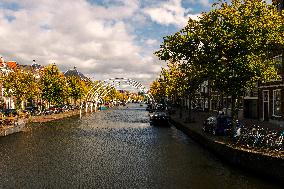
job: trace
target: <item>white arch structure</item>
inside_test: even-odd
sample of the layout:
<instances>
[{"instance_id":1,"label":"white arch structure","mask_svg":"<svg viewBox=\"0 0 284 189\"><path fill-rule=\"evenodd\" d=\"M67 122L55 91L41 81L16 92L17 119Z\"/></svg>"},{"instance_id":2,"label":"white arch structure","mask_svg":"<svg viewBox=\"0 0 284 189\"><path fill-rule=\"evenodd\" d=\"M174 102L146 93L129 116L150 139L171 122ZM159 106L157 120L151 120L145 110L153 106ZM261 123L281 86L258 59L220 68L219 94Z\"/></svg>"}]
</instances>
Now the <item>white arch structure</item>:
<instances>
[{"instance_id":1,"label":"white arch structure","mask_svg":"<svg viewBox=\"0 0 284 189\"><path fill-rule=\"evenodd\" d=\"M95 112L96 110L99 102L100 103L104 97L108 95L111 91L111 90L119 88L122 84L127 85L133 87L137 89L152 101L154 100L153 96L150 94L148 89L140 83L134 80L126 78L111 78L103 81L100 81L97 83L89 90L84 99L81 103L80 110L80 115L83 108L85 108L85 111L88 112L88 108L90 108L91 113L92 112L94 106Z\"/></svg>"}]
</instances>

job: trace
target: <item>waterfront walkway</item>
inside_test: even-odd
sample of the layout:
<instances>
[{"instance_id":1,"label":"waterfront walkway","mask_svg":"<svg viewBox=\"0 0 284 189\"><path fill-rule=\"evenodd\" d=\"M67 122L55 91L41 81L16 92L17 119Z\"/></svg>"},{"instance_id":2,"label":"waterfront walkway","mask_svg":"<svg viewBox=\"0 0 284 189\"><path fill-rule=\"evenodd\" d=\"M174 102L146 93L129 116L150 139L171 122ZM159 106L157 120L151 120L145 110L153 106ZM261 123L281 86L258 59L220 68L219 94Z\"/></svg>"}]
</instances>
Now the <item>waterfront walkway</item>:
<instances>
[{"instance_id":1,"label":"waterfront walkway","mask_svg":"<svg viewBox=\"0 0 284 189\"><path fill-rule=\"evenodd\" d=\"M171 121L174 125L176 127L181 130L194 140L202 145L206 148L214 153L222 159L226 161L239 167L242 167L262 176L267 176L271 178L275 178L280 181L284 183L284 168L283 170L284 162L284 152L282 151L267 150L252 148L246 146L242 146L235 144L231 138L227 136L215 136L209 133L206 133L202 131L203 122L208 116L217 114L213 112L192 112L191 117L195 120L192 122L187 121L188 113L183 110L183 115L181 119L179 110L176 110L174 114L171 115ZM278 130L283 130L283 128L279 125L274 124L266 122L260 122L256 120L245 120L241 120L245 125L247 127L258 125L262 127Z\"/></svg>"},{"instance_id":2,"label":"waterfront walkway","mask_svg":"<svg viewBox=\"0 0 284 189\"><path fill-rule=\"evenodd\" d=\"M42 123L56 120L64 118L73 116L78 115L80 114L80 110L69 110L71 111L63 112L63 113L47 115L33 116L30 117L30 122L37 123ZM81 112L84 113L84 111Z\"/></svg>"},{"instance_id":3,"label":"waterfront walkway","mask_svg":"<svg viewBox=\"0 0 284 189\"><path fill-rule=\"evenodd\" d=\"M171 115L171 119L180 123L184 126L201 135L211 140L222 143L225 143L229 145L233 145L231 139L227 136L215 136L209 133L205 133L202 129L203 123L206 118L210 116L216 116L216 112L211 112L193 111L191 112L191 116L194 120L190 122L188 120L188 114L187 110L182 110L182 117L180 117L180 110L176 109L174 114ZM247 127L260 126L260 127L265 129L267 128L271 130L279 131L283 131L284 129L282 125L278 125L267 121L263 122L255 119L241 119L240 121ZM268 152L270 155L274 154L275 156L282 157L284 160L284 153L283 151L277 152L279 151L270 151ZM261 151L261 153L267 153L267 152L263 152L263 150L251 149L246 149L251 151L252 150Z\"/></svg>"},{"instance_id":4,"label":"waterfront walkway","mask_svg":"<svg viewBox=\"0 0 284 189\"><path fill-rule=\"evenodd\" d=\"M263 128L266 128L277 131L283 131L284 129L284 125L274 123L266 121L262 121L255 119L249 119L243 118L245 119L240 119L240 120L246 127L259 126ZM196 111L192 111L191 114L191 116L194 120L194 122L189 124L191 128L199 132L203 131L202 130L203 121L208 117L211 116L216 116L217 113L215 112L210 112ZM188 123L187 119L188 117L188 110L182 110L182 118L180 118L180 110L176 109L178 110L175 110L175 114L171 115L174 119L178 119L180 121L184 123Z\"/></svg>"}]
</instances>

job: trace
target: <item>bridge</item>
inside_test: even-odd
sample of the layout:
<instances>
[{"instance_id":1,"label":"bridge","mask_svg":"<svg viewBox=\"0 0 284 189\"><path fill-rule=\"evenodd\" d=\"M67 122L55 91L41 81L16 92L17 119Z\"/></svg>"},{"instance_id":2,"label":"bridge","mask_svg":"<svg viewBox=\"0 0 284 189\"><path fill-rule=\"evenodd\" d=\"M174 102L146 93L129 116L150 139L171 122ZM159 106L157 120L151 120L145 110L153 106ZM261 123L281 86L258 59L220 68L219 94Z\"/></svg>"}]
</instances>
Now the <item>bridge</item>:
<instances>
[{"instance_id":1,"label":"bridge","mask_svg":"<svg viewBox=\"0 0 284 189\"><path fill-rule=\"evenodd\" d=\"M126 78L110 78L105 80L96 82L92 88L90 89L81 102L80 109L80 116L82 111L85 107L85 112L89 112L88 111L92 112L97 110L98 104L102 102L104 97L106 97L113 90L117 90L123 85L129 86L137 90L145 95L150 101L154 100L148 89L139 82L132 79Z\"/></svg>"}]
</instances>

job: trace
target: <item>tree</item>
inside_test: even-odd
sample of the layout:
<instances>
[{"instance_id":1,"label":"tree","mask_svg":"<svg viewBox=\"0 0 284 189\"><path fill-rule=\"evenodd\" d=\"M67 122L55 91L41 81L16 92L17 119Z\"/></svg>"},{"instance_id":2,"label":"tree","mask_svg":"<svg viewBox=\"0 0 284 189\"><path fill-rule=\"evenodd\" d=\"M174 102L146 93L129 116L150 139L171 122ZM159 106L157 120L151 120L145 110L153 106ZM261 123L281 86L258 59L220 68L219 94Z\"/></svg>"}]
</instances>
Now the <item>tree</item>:
<instances>
[{"instance_id":1,"label":"tree","mask_svg":"<svg viewBox=\"0 0 284 189\"><path fill-rule=\"evenodd\" d=\"M197 88L193 85L207 79L213 81L212 87L224 93L232 98L232 114L233 120L236 120L237 110L237 104L236 100L241 96L246 89L251 87L256 82L268 81L277 77L277 69L272 57L279 49L283 49L284 40L283 23L283 16L277 12L275 7L260 0L232 0L231 4L221 1L213 5L214 9L201 15L197 21L189 20L187 26L173 35L164 37L164 41L159 51L155 53L160 59L177 62L181 65L177 67L184 73L192 92Z\"/></svg>"},{"instance_id":2,"label":"tree","mask_svg":"<svg viewBox=\"0 0 284 189\"><path fill-rule=\"evenodd\" d=\"M51 103L55 105L61 105L68 100L69 92L68 86L66 80L63 73L61 73L55 64L54 64L47 66L43 71L42 77L41 77L40 81L42 92L41 96L43 100L46 100L49 104Z\"/></svg>"},{"instance_id":3,"label":"tree","mask_svg":"<svg viewBox=\"0 0 284 189\"><path fill-rule=\"evenodd\" d=\"M267 5L264 1L258 0L232 0L231 4L224 2L215 4L216 9L203 14L199 22L201 29L201 39L203 44L202 49L211 51L211 60L205 67L208 72L210 79L214 81L214 87L232 98L232 116L235 121L237 117L237 99L243 94L246 89L251 87L256 82L268 81L277 77L277 69L275 63L272 59L272 55L276 52L279 47L283 47L284 42L283 29L283 16L279 15L275 7L271 5Z\"/></svg>"},{"instance_id":4,"label":"tree","mask_svg":"<svg viewBox=\"0 0 284 189\"><path fill-rule=\"evenodd\" d=\"M151 83L150 88L150 92L153 96L155 100L160 101L165 95L164 87L162 86L163 84L161 80L162 79L158 80L160 79L157 79Z\"/></svg>"},{"instance_id":5,"label":"tree","mask_svg":"<svg viewBox=\"0 0 284 189\"><path fill-rule=\"evenodd\" d=\"M210 59L208 55L204 50L202 40L200 35L201 29L199 22L195 20L189 19L186 27L177 32L173 35L168 36L164 37L164 40L159 51L155 52L155 53L161 60L165 60L169 61L168 66L169 70L163 74L166 79L166 83L171 86L171 95L175 95L181 98L186 95L191 103L196 91L204 80L208 78L205 66ZM191 120L191 106L189 106L189 115L189 120Z\"/></svg>"},{"instance_id":6,"label":"tree","mask_svg":"<svg viewBox=\"0 0 284 189\"><path fill-rule=\"evenodd\" d=\"M78 99L82 99L84 97L85 93L84 89L85 87L85 82L78 77L74 76L69 76L71 77L67 77L67 81L69 89L69 93L70 97L74 99L74 100L75 105Z\"/></svg>"},{"instance_id":7,"label":"tree","mask_svg":"<svg viewBox=\"0 0 284 189\"><path fill-rule=\"evenodd\" d=\"M11 72L7 75L3 77L3 84L5 96L9 97L14 96L16 100L16 109L20 109L21 107L21 103L29 99L33 99L39 95L40 91L37 81L32 72L26 72L18 69L13 72Z\"/></svg>"}]
</instances>

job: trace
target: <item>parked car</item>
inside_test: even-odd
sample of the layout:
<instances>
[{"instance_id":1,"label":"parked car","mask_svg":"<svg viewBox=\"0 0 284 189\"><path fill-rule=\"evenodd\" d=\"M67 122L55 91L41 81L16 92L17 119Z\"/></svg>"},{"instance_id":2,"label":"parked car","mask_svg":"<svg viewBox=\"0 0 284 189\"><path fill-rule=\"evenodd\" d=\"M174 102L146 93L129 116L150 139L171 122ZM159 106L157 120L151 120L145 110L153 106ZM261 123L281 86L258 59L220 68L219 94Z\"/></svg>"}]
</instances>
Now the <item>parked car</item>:
<instances>
[{"instance_id":1,"label":"parked car","mask_svg":"<svg viewBox=\"0 0 284 189\"><path fill-rule=\"evenodd\" d=\"M75 110L80 109L80 106L78 105L70 105L69 108L71 110Z\"/></svg>"},{"instance_id":2,"label":"parked car","mask_svg":"<svg viewBox=\"0 0 284 189\"><path fill-rule=\"evenodd\" d=\"M169 120L169 116L166 112L162 111L158 111L154 112L154 113L150 115L150 123L155 126L166 126L166 127L170 126Z\"/></svg>"},{"instance_id":3,"label":"parked car","mask_svg":"<svg viewBox=\"0 0 284 189\"><path fill-rule=\"evenodd\" d=\"M6 116L14 116L18 115L18 111L17 113L16 109L5 109L1 111L3 112L2 113Z\"/></svg>"},{"instance_id":4,"label":"parked car","mask_svg":"<svg viewBox=\"0 0 284 189\"><path fill-rule=\"evenodd\" d=\"M146 110L147 111L149 111L149 113L153 113L155 110L155 105L153 104L148 104Z\"/></svg>"},{"instance_id":5,"label":"parked car","mask_svg":"<svg viewBox=\"0 0 284 189\"><path fill-rule=\"evenodd\" d=\"M232 131L232 118L229 116L224 115L220 115L218 116L211 116L204 120L203 127L204 128L202 128L204 132L212 133L214 135L227 135L231 133ZM242 123L238 121L237 124L237 128L240 127L244 126L243 125Z\"/></svg>"},{"instance_id":6,"label":"parked car","mask_svg":"<svg viewBox=\"0 0 284 189\"><path fill-rule=\"evenodd\" d=\"M157 104L155 108L156 110L160 110L161 111L166 110L166 105L164 104Z\"/></svg>"},{"instance_id":7,"label":"parked car","mask_svg":"<svg viewBox=\"0 0 284 189\"><path fill-rule=\"evenodd\" d=\"M63 112L62 108L58 106L53 106L48 109L51 111L52 111L52 113L58 114Z\"/></svg>"},{"instance_id":8,"label":"parked car","mask_svg":"<svg viewBox=\"0 0 284 189\"><path fill-rule=\"evenodd\" d=\"M48 109L44 109L42 112L43 115L50 115L54 112L52 110Z\"/></svg>"},{"instance_id":9,"label":"parked car","mask_svg":"<svg viewBox=\"0 0 284 189\"><path fill-rule=\"evenodd\" d=\"M62 112L66 112L70 110L71 108L71 106L69 105L61 105L60 107Z\"/></svg>"},{"instance_id":10,"label":"parked car","mask_svg":"<svg viewBox=\"0 0 284 189\"><path fill-rule=\"evenodd\" d=\"M25 113L30 113L30 115L35 115L39 113L37 112L39 112L37 107L29 106L30 107L26 107L23 111Z\"/></svg>"}]
</instances>

